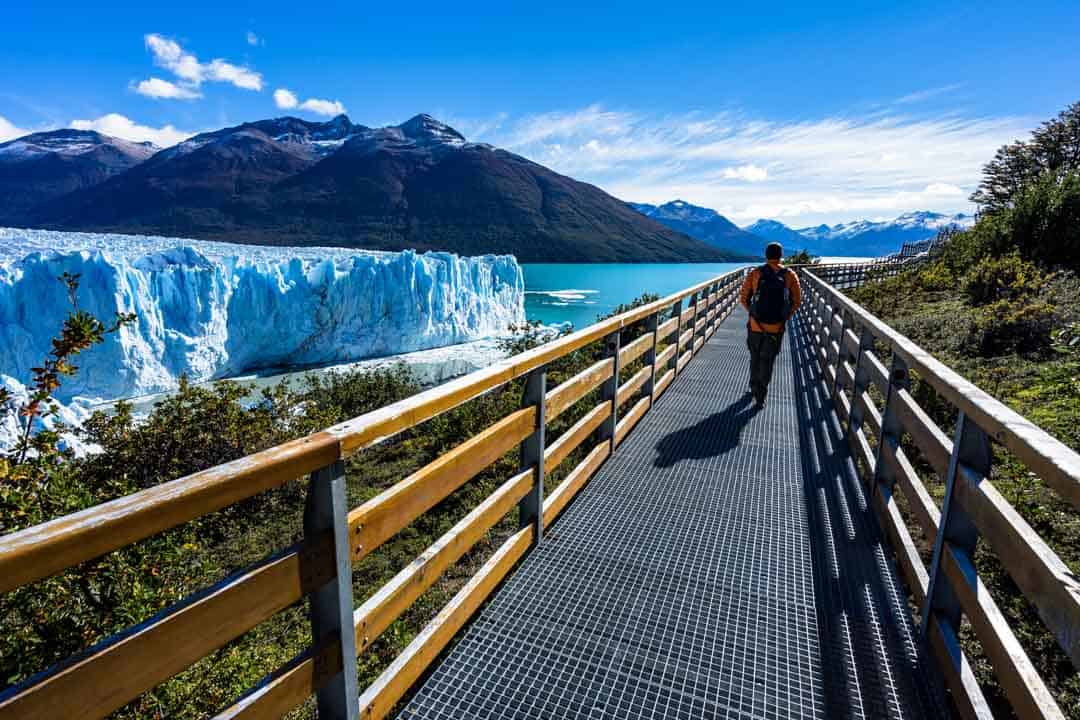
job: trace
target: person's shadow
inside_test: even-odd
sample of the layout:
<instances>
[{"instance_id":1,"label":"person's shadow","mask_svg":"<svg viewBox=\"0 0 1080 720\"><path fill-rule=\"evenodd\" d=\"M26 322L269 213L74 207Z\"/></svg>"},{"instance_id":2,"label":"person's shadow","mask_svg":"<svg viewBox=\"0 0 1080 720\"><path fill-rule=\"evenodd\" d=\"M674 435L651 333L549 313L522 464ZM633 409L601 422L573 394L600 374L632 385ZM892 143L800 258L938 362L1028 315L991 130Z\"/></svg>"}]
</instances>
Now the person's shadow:
<instances>
[{"instance_id":1,"label":"person's shadow","mask_svg":"<svg viewBox=\"0 0 1080 720\"><path fill-rule=\"evenodd\" d=\"M710 458L724 454L738 445L743 427L759 412L760 408L754 404L750 395L746 394L738 400L732 403L719 413L715 413L692 426L671 433L661 439L657 446L658 453L653 466L665 468L670 467L681 460Z\"/></svg>"}]
</instances>

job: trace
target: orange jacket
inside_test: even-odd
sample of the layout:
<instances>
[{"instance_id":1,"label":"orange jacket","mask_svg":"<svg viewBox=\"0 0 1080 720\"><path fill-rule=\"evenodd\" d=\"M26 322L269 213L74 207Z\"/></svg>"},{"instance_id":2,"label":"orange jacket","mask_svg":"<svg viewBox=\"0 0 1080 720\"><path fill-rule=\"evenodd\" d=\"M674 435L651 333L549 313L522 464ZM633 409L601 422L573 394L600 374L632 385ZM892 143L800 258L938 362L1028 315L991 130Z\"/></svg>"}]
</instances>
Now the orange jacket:
<instances>
[{"instance_id":1,"label":"orange jacket","mask_svg":"<svg viewBox=\"0 0 1080 720\"><path fill-rule=\"evenodd\" d=\"M751 317L749 323L750 330L754 332L764 332L775 334L783 331L785 322L795 313L801 302L801 287L795 271L788 271L785 275L785 283L791 299L791 306L787 317L784 323L760 323L755 319ZM754 268L746 277L740 291L740 302L749 312L750 306L750 301L757 289L761 274L760 268ZM778 260L769 260L768 264L772 266L774 270L782 267Z\"/></svg>"}]
</instances>

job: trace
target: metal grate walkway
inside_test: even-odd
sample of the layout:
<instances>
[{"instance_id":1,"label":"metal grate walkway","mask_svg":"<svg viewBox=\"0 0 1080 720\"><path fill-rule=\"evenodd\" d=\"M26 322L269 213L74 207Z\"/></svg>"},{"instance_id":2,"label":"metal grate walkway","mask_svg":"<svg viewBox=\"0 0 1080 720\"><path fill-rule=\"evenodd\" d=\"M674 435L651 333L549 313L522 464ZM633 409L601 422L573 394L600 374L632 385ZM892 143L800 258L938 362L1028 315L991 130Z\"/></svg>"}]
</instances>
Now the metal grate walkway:
<instances>
[{"instance_id":1,"label":"metal grate walkway","mask_svg":"<svg viewBox=\"0 0 1080 720\"><path fill-rule=\"evenodd\" d=\"M889 552L873 518L810 351L802 320L795 320L778 361L767 407L758 413L746 395L745 315L735 314L716 333L576 499L416 693L400 716L407 719L600 718L940 718L938 693L930 690L920 665L907 603Z\"/></svg>"}]
</instances>

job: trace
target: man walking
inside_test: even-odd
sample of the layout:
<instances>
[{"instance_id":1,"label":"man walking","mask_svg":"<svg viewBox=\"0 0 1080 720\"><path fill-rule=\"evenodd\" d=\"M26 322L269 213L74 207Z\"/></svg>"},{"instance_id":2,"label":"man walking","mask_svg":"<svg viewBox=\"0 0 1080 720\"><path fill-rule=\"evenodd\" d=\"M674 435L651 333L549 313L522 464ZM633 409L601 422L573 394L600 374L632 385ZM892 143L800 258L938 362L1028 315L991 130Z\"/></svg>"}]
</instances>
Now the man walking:
<instances>
[{"instance_id":1,"label":"man walking","mask_svg":"<svg viewBox=\"0 0 1080 720\"><path fill-rule=\"evenodd\" d=\"M766 264L752 270L745 279L740 292L740 301L749 313L747 344L750 352L750 391L759 407L764 405L768 387L772 376L775 359L780 350L786 322L791 318L801 303L801 288L795 272L780 265L784 250L779 243L772 242L765 248Z\"/></svg>"}]
</instances>

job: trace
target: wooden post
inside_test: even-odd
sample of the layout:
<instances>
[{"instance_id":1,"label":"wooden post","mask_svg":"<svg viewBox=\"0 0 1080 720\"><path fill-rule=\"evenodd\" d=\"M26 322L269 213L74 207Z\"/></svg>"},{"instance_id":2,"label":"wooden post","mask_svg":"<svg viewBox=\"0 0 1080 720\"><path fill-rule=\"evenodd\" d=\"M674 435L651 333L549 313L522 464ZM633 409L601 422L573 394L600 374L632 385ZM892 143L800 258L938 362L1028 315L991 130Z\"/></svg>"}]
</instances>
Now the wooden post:
<instances>
[{"instance_id":1,"label":"wooden post","mask_svg":"<svg viewBox=\"0 0 1080 720\"><path fill-rule=\"evenodd\" d=\"M876 451L875 473L874 478L875 487L879 484L884 485L891 493L896 481L895 474L891 466L883 460L883 446L888 443L898 450L903 429L896 410L896 395L898 391L910 389L910 378L907 365L902 357L893 353L889 385L883 410L881 431Z\"/></svg>"},{"instance_id":2,"label":"wooden post","mask_svg":"<svg viewBox=\"0 0 1080 720\"><path fill-rule=\"evenodd\" d=\"M682 298L673 304L673 317L676 318L675 342L675 349L672 367L677 377L678 374L678 360L682 352L681 343L682 325L681 325L682 303Z\"/></svg>"},{"instance_id":3,"label":"wooden post","mask_svg":"<svg viewBox=\"0 0 1080 720\"><path fill-rule=\"evenodd\" d=\"M931 614L940 614L955 628L959 628L962 609L959 601L941 569L941 558L946 542L964 551L969 558L974 558L978 532L976 527L962 507L955 500L955 490L957 473L962 466L983 477L989 477L992 463L992 451L989 436L961 410L958 418L946 481L945 495L931 565L927 594L922 611L921 632L925 638L930 624Z\"/></svg>"},{"instance_id":4,"label":"wooden post","mask_svg":"<svg viewBox=\"0 0 1080 720\"><path fill-rule=\"evenodd\" d=\"M544 458L546 444L545 439L546 391L546 367L542 366L531 371L526 379L522 402L523 409L530 406L536 407L536 419L534 432L520 444L520 470L533 468L535 472L533 486L519 502L519 527L533 526L533 544L538 545L543 539L543 508L545 473Z\"/></svg>"},{"instance_id":5,"label":"wooden post","mask_svg":"<svg viewBox=\"0 0 1080 720\"><path fill-rule=\"evenodd\" d=\"M332 636L338 640L342 670L325 684L317 693L318 717L330 720L356 720L359 716L359 695L356 665L355 633L353 623L353 594L351 557L347 514L349 510L346 496L344 461L338 461L313 473L310 479L303 520L305 537L314 538L325 532L332 533L336 573L332 579L310 595L310 618L313 646L318 647Z\"/></svg>"},{"instance_id":6,"label":"wooden post","mask_svg":"<svg viewBox=\"0 0 1080 720\"><path fill-rule=\"evenodd\" d=\"M611 377L602 384L601 389L603 401L611 403L611 412L600 428L600 435L602 440L610 440L612 453L615 449L615 433L618 420L618 391L620 371L619 356L621 331L617 330L606 336L606 349L605 356L613 358L613 372Z\"/></svg>"},{"instance_id":7,"label":"wooden post","mask_svg":"<svg viewBox=\"0 0 1080 720\"><path fill-rule=\"evenodd\" d=\"M654 406L655 400L655 382L657 373L656 360L658 340L659 311L651 314L646 321L646 332L652 335L652 342L646 351L644 357L644 361L650 368L650 374L643 388L643 393L650 398L650 409Z\"/></svg>"},{"instance_id":8,"label":"wooden post","mask_svg":"<svg viewBox=\"0 0 1080 720\"><path fill-rule=\"evenodd\" d=\"M868 363L865 356L873 349L874 337L865 325L860 335L858 351L855 361L854 378L851 401L851 408L848 423L849 440L854 440L856 434L861 428L864 418L864 406L861 398L869 386L870 378Z\"/></svg>"}]
</instances>

